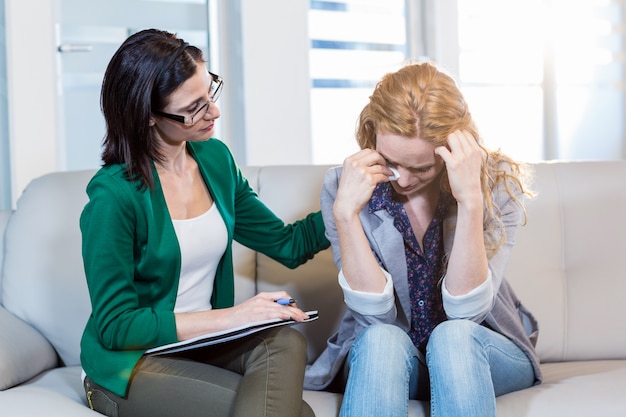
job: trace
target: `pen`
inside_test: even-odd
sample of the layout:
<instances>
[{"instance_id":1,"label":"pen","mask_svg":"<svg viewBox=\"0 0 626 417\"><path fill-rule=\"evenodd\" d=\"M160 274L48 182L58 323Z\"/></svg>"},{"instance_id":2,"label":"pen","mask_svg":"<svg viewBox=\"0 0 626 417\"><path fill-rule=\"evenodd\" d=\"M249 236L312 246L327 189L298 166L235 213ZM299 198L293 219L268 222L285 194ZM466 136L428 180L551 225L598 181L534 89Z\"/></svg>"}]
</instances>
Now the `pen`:
<instances>
[{"instance_id":1,"label":"pen","mask_svg":"<svg viewBox=\"0 0 626 417\"><path fill-rule=\"evenodd\" d=\"M281 305L288 305L292 304L296 302L296 300L292 298L280 298L276 300L275 301L275 302Z\"/></svg>"}]
</instances>

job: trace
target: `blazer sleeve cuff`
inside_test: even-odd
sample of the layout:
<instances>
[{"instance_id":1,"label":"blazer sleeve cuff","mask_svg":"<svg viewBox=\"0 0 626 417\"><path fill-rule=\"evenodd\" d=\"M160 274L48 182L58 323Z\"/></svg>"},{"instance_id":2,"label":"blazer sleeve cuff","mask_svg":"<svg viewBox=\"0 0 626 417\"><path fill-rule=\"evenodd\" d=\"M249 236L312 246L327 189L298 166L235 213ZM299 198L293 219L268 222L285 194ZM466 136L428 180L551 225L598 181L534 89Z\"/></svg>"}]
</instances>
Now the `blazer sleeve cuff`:
<instances>
[{"instance_id":1,"label":"blazer sleeve cuff","mask_svg":"<svg viewBox=\"0 0 626 417\"><path fill-rule=\"evenodd\" d=\"M381 269L387 280L385 287L381 293L373 293L358 291L351 288L346 280L342 270L339 271L338 277L339 283L344 295L344 300L348 308L362 315L381 315L390 311L394 305L394 291L393 282L389 273L381 268Z\"/></svg>"},{"instance_id":2,"label":"blazer sleeve cuff","mask_svg":"<svg viewBox=\"0 0 626 417\"><path fill-rule=\"evenodd\" d=\"M492 304L493 296L492 273L489 269L487 279L482 284L466 294L459 296L455 296L449 293L446 287L445 276L442 285L442 296L445 313L449 319L466 319L477 316L489 310Z\"/></svg>"}]
</instances>

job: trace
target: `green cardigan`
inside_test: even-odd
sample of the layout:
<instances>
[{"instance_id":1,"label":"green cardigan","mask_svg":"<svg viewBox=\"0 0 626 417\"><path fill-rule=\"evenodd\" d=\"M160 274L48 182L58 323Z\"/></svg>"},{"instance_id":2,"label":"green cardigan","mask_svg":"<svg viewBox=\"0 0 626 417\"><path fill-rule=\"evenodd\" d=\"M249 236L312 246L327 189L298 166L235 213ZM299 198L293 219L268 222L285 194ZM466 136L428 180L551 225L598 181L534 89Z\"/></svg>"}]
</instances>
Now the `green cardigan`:
<instances>
[{"instance_id":1,"label":"green cardigan","mask_svg":"<svg viewBox=\"0 0 626 417\"><path fill-rule=\"evenodd\" d=\"M86 374L95 382L120 396L124 396L134 367L146 349L178 341L173 310L177 294L181 257L178 243L156 170L154 190L137 190L137 184L126 180L124 166L114 165L101 168L86 187L89 200L82 213L80 221L83 259L92 308L81 342L81 364ZM319 251L329 246L320 212L316 212L290 225L286 225L261 202L239 170L227 147L216 138L204 142L188 143L188 147L197 164L228 230L228 246L218 265L211 303L214 309L229 307L234 305L234 281L232 251L233 239L272 258L290 268L294 268L310 259Z\"/></svg>"}]
</instances>

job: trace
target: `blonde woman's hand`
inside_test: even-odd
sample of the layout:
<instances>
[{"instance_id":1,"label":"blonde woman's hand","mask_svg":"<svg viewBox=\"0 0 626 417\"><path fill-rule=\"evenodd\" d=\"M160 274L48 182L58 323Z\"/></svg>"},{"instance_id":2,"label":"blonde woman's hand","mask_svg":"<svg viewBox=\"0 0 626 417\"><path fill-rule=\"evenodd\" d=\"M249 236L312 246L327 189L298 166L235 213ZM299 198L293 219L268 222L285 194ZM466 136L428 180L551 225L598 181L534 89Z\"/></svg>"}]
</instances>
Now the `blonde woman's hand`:
<instances>
[{"instance_id":1,"label":"blonde woman's hand","mask_svg":"<svg viewBox=\"0 0 626 417\"><path fill-rule=\"evenodd\" d=\"M473 203L482 205L481 170L484 159L486 155L484 151L478 144L476 140L469 132L457 130L448 136L448 146L440 146L435 149L435 153L441 157L445 163L452 193L454 197L459 204L469 204Z\"/></svg>"},{"instance_id":2,"label":"blonde woman's hand","mask_svg":"<svg viewBox=\"0 0 626 417\"><path fill-rule=\"evenodd\" d=\"M343 219L356 215L360 212L370 199L377 184L383 182L389 182L389 176L394 174L386 165L384 158L377 151L370 149L364 149L356 153L345 159L339 185L338 190L333 209L335 217Z\"/></svg>"}]
</instances>

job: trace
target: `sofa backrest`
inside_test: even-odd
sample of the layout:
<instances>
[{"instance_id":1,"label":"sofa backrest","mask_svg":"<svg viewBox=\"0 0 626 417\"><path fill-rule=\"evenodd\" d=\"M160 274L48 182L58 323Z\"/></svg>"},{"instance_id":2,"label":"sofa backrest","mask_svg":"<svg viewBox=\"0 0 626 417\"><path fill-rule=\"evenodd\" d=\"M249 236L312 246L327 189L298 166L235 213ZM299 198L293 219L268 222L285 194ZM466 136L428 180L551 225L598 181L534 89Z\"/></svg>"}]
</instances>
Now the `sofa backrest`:
<instances>
[{"instance_id":1,"label":"sofa backrest","mask_svg":"<svg viewBox=\"0 0 626 417\"><path fill-rule=\"evenodd\" d=\"M521 229L507 269L507 277L524 303L539 319L540 331L537 349L542 361L578 360L626 358L626 334L624 330L626 310L626 161L547 162L535 164L535 190L538 196L527 203L528 223Z\"/></svg>"},{"instance_id":2,"label":"sofa backrest","mask_svg":"<svg viewBox=\"0 0 626 417\"><path fill-rule=\"evenodd\" d=\"M79 364L79 339L90 310L90 306L81 257L81 238L78 220L83 207L87 201L85 188L94 171L73 172L62 172L45 175L30 182L18 200L16 209L8 220L5 233L5 254L2 275L2 303L6 309L41 332L55 348L61 360L67 365Z\"/></svg>"},{"instance_id":3,"label":"sofa backrest","mask_svg":"<svg viewBox=\"0 0 626 417\"><path fill-rule=\"evenodd\" d=\"M614 162L535 163L537 198L527 203L528 223L520 230L506 275L521 298L540 320L539 353L543 361L626 358L626 337L621 330L626 313L626 203L626 161ZM0 288L0 300L5 308L40 331L51 342L65 365L79 364L79 341L90 307L82 264L78 220L86 199L85 188L94 171L77 171L48 174L31 182L22 195L6 226ZM236 243L234 248L237 302L241 301L260 291L287 289L305 310L319 310L319 321L296 326L309 340L309 360L315 358L325 346L326 340L339 323L344 307L330 250L324 251L303 266L290 270ZM319 209L319 198L323 177L329 166L302 166L246 167L241 169L263 201L287 222L301 218L310 211Z\"/></svg>"},{"instance_id":4,"label":"sofa backrest","mask_svg":"<svg viewBox=\"0 0 626 417\"><path fill-rule=\"evenodd\" d=\"M11 210L6 209L4 210L0 210L0 276L1 274L4 258L4 232L9 218L12 212ZM0 305L2 298L2 284L0 279Z\"/></svg>"},{"instance_id":5,"label":"sofa backrest","mask_svg":"<svg viewBox=\"0 0 626 417\"><path fill-rule=\"evenodd\" d=\"M334 265L331 248L319 253L311 260L293 271L262 255L257 256L256 280L258 292L285 289L297 300L299 307L305 310L318 310L320 316L317 321L295 326L306 336L308 343L308 357L310 362L318 356L325 348L327 339L339 325L344 310L343 295L337 283L337 270ZM325 174L331 166L275 166L262 168L257 178L257 191L261 200L286 222L291 222L301 218L310 212L320 210L320 195Z\"/></svg>"}]
</instances>

